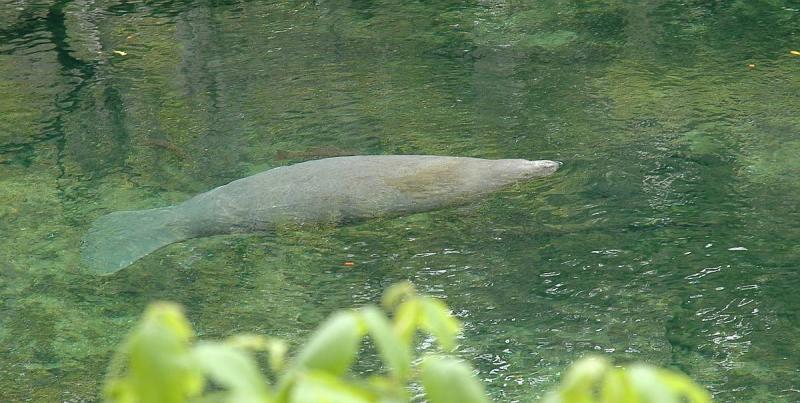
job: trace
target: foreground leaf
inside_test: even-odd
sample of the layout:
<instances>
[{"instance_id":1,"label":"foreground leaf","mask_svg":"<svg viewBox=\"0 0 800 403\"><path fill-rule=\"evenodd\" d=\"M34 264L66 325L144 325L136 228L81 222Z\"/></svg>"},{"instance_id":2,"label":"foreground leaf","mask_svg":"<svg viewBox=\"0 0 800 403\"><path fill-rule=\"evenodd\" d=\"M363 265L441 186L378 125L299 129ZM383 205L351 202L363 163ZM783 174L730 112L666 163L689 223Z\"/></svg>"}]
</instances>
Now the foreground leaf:
<instances>
[{"instance_id":1,"label":"foreground leaf","mask_svg":"<svg viewBox=\"0 0 800 403\"><path fill-rule=\"evenodd\" d=\"M403 342L398 336L388 320L380 310L373 306L362 308L361 312L363 320L380 354L384 361L389 367L397 379L404 381L408 376L412 359L409 344Z\"/></svg>"},{"instance_id":2,"label":"foreground leaf","mask_svg":"<svg viewBox=\"0 0 800 403\"><path fill-rule=\"evenodd\" d=\"M394 328L401 340L406 345L411 345L414 336L417 330L421 311L421 305L419 301L416 299L404 302L398 306L394 316Z\"/></svg>"},{"instance_id":3,"label":"foreground leaf","mask_svg":"<svg viewBox=\"0 0 800 403\"><path fill-rule=\"evenodd\" d=\"M270 367L273 371L277 371L282 368L288 347L285 341L275 338L258 335L246 334L231 337L227 339L225 344L243 349L255 351L266 351L269 355L269 359Z\"/></svg>"},{"instance_id":4,"label":"foreground leaf","mask_svg":"<svg viewBox=\"0 0 800 403\"><path fill-rule=\"evenodd\" d=\"M599 357L588 357L575 362L567 372L558 389L549 393L543 401L546 403L707 403L711 401L710 394L683 374L645 365L635 365L627 369L612 367L608 361Z\"/></svg>"},{"instance_id":5,"label":"foreground leaf","mask_svg":"<svg viewBox=\"0 0 800 403\"><path fill-rule=\"evenodd\" d=\"M421 378L429 403L489 403L482 385L473 375L470 367L463 363L451 358L435 357L427 357L422 365Z\"/></svg>"},{"instance_id":6,"label":"foreground leaf","mask_svg":"<svg viewBox=\"0 0 800 403\"><path fill-rule=\"evenodd\" d=\"M366 390L347 383L342 379L323 372L309 372L298 376L297 382L291 394L290 403L369 403L377 401L377 397Z\"/></svg>"},{"instance_id":7,"label":"foreground leaf","mask_svg":"<svg viewBox=\"0 0 800 403\"><path fill-rule=\"evenodd\" d=\"M630 381L632 386L643 399L641 401L657 403L681 403L685 402L696 403L706 403L711 401L710 394L692 382L689 378L682 374L645 365L637 365L632 367L627 371L629 375Z\"/></svg>"},{"instance_id":8,"label":"foreground leaf","mask_svg":"<svg viewBox=\"0 0 800 403\"><path fill-rule=\"evenodd\" d=\"M403 281L390 286L384 293L382 299L382 304L385 310L392 312L400 303L409 298L416 295L416 292L413 284L409 281Z\"/></svg>"},{"instance_id":9,"label":"foreground leaf","mask_svg":"<svg viewBox=\"0 0 800 403\"><path fill-rule=\"evenodd\" d=\"M298 354L295 365L306 369L327 372L333 375L342 375L350 366L355 358L359 341L363 334L361 323L353 312L340 312L335 314L316 330L302 351Z\"/></svg>"},{"instance_id":10,"label":"foreground leaf","mask_svg":"<svg viewBox=\"0 0 800 403\"><path fill-rule=\"evenodd\" d=\"M262 375L253 357L247 354L243 350L227 345L219 343L202 343L195 347L193 352L196 360L214 382L228 390L226 401L233 403L262 403L271 401L269 391L266 380Z\"/></svg>"},{"instance_id":11,"label":"foreground leaf","mask_svg":"<svg viewBox=\"0 0 800 403\"><path fill-rule=\"evenodd\" d=\"M190 343L193 333L179 306L171 303L156 303L148 307L141 322L133 331L112 364L111 372L105 391L105 400L112 402L149 402L180 403L202 392L204 381L202 373L190 353Z\"/></svg>"},{"instance_id":12,"label":"foreground leaf","mask_svg":"<svg viewBox=\"0 0 800 403\"><path fill-rule=\"evenodd\" d=\"M422 327L436 337L441 347L446 350L452 350L455 346L455 340L457 335L460 330L460 323L450 313L448 308L442 301L432 298L426 297L421 299L422 311L420 323Z\"/></svg>"}]
</instances>

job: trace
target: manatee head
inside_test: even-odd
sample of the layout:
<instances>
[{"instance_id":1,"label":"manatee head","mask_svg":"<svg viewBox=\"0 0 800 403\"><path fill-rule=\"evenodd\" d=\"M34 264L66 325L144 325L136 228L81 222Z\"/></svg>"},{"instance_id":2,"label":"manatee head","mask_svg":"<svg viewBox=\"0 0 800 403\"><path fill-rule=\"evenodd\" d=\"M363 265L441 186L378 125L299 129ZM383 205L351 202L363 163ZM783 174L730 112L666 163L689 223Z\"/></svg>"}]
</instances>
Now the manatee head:
<instances>
[{"instance_id":1,"label":"manatee head","mask_svg":"<svg viewBox=\"0 0 800 403\"><path fill-rule=\"evenodd\" d=\"M535 160L533 161L521 159L505 159L501 160L495 160L494 169L501 176L512 182L527 180L550 175L557 171L561 165L560 162L548 160Z\"/></svg>"}]
</instances>

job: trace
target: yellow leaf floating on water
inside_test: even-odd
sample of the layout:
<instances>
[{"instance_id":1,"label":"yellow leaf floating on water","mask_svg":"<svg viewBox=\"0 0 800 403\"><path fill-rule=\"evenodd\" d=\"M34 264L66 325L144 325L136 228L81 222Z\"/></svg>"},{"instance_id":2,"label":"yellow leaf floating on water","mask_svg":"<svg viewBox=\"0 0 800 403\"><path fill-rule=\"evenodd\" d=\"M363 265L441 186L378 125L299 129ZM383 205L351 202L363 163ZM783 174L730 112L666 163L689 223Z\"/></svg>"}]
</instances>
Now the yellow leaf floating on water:
<instances>
[{"instance_id":1,"label":"yellow leaf floating on water","mask_svg":"<svg viewBox=\"0 0 800 403\"><path fill-rule=\"evenodd\" d=\"M800 51L792 50L789 53L792 55L796 56L800 56Z\"/></svg>"},{"instance_id":2,"label":"yellow leaf floating on water","mask_svg":"<svg viewBox=\"0 0 800 403\"><path fill-rule=\"evenodd\" d=\"M116 50L114 50L113 53L120 56L126 56L127 54L127 52Z\"/></svg>"}]
</instances>

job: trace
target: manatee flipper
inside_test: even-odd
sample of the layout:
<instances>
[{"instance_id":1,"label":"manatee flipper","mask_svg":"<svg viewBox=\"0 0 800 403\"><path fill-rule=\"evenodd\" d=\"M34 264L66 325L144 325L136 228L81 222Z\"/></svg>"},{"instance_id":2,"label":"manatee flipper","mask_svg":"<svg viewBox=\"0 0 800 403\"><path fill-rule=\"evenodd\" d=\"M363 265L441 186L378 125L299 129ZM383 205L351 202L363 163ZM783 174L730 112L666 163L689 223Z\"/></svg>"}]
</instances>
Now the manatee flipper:
<instances>
[{"instance_id":1,"label":"manatee flipper","mask_svg":"<svg viewBox=\"0 0 800 403\"><path fill-rule=\"evenodd\" d=\"M115 212L98 218L83 239L81 249L81 259L89 272L99 275L110 275L128 266L137 260L169 244L190 238L187 232L180 223L180 218L174 206L147 210Z\"/></svg>"}]
</instances>

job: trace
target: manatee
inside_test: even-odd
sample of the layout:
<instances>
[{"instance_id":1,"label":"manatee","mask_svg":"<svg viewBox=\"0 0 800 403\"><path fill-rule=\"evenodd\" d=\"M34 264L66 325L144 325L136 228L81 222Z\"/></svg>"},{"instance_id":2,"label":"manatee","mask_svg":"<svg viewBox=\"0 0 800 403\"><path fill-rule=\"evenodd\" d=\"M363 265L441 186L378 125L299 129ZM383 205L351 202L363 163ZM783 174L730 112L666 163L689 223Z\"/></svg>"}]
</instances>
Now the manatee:
<instances>
[{"instance_id":1,"label":"manatee","mask_svg":"<svg viewBox=\"0 0 800 403\"><path fill-rule=\"evenodd\" d=\"M89 272L101 275L112 274L130 265L139 259L169 244L192 238L226 234L267 232L283 225L303 227L325 224L346 224L379 217L394 217L467 203L511 184L552 174L559 168L560 163L547 160L502 159L494 160L460 157L413 155L377 155L327 158L272 169L228 183L173 206L143 210L114 212L98 218L92 225L82 242L81 259Z\"/></svg>"}]
</instances>

